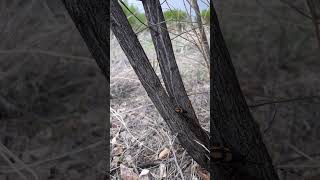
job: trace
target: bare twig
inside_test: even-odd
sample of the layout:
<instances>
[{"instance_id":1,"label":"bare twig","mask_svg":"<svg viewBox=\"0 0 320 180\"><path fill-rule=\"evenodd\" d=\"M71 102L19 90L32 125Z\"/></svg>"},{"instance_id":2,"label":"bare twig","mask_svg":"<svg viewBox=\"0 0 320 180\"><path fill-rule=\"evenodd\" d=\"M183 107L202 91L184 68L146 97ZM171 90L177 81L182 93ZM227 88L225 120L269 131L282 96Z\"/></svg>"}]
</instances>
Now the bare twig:
<instances>
[{"instance_id":1,"label":"bare twig","mask_svg":"<svg viewBox=\"0 0 320 180\"><path fill-rule=\"evenodd\" d=\"M24 176L21 172L22 169L20 169L16 166L18 165L13 164L10 160L5 154L6 153L7 153L9 157L13 158L15 161L15 162L19 163L22 167L22 168L27 170L32 174L35 179L35 180L39 180L39 178L35 171L32 169L21 160L1 143L0 144L0 148L1 156L7 161L11 168L13 168L13 171L16 171L21 177L25 177Z\"/></svg>"},{"instance_id":2,"label":"bare twig","mask_svg":"<svg viewBox=\"0 0 320 180\"><path fill-rule=\"evenodd\" d=\"M295 146L294 145L289 143L288 146L292 149L297 153L306 158L312 161L314 161L314 158L313 158L307 154L300 150Z\"/></svg>"},{"instance_id":3,"label":"bare twig","mask_svg":"<svg viewBox=\"0 0 320 180\"><path fill-rule=\"evenodd\" d=\"M263 134L267 133L271 128L273 124L273 123L275 120L275 119L277 112L277 108L275 104L274 110L275 108L272 119L270 120L267 126L263 132Z\"/></svg>"},{"instance_id":4,"label":"bare twig","mask_svg":"<svg viewBox=\"0 0 320 180\"><path fill-rule=\"evenodd\" d=\"M256 104L248 105L248 107L253 108L254 108L267 105L274 104L287 103L291 102L300 101L309 100L320 99L320 96L305 96L307 97L303 97L291 98L287 99L277 100L266 102Z\"/></svg>"},{"instance_id":5,"label":"bare twig","mask_svg":"<svg viewBox=\"0 0 320 180\"><path fill-rule=\"evenodd\" d=\"M298 164L300 165L294 164L290 164L286 165L280 165L276 166L276 168L281 169L300 169L311 168L311 169L315 168L317 168L315 169L320 168L320 164Z\"/></svg>"},{"instance_id":6,"label":"bare twig","mask_svg":"<svg viewBox=\"0 0 320 180\"><path fill-rule=\"evenodd\" d=\"M297 161L301 161L305 159L306 158L302 156L298 156L296 157L292 157L287 159L280 162L279 164L285 164L291 162ZM315 159L319 158L320 154L318 151L317 153L313 153L308 156L313 157L311 158Z\"/></svg>"},{"instance_id":7,"label":"bare twig","mask_svg":"<svg viewBox=\"0 0 320 180\"><path fill-rule=\"evenodd\" d=\"M86 150L91 149L104 144L105 142L105 140L101 140L97 142L89 145L85 147L81 148L65 153L62 154L54 157L39 161L34 163L28 164L25 165L27 166L22 166L18 168L19 170L26 169L28 167L33 167L38 166L45 163L56 160L81 152ZM3 173L9 173L13 172L12 170L8 169L1 169L0 172Z\"/></svg>"},{"instance_id":8,"label":"bare twig","mask_svg":"<svg viewBox=\"0 0 320 180\"><path fill-rule=\"evenodd\" d=\"M120 121L125 128L126 130L133 139L133 140L137 142L141 145L150 150L150 151L155 153L155 151L151 148L145 145L143 144L145 143L140 142L131 132L124 121L122 117L117 111L110 107L110 110L113 115Z\"/></svg>"},{"instance_id":9,"label":"bare twig","mask_svg":"<svg viewBox=\"0 0 320 180\"><path fill-rule=\"evenodd\" d=\"M297 12L299 12L297 13L309 19L313 19L312 18L311 16L300 9L292 3L287 1L288 0L278 0L281 2L285 4Z\"/></svg>"},{"instance_id":10,"label":"bare twig","mask_svg":"<svg viewBox=\"0 0 320 180\"><path fill-rule=\"evenodd\" d=\"M284 172L287 173L288 173L299 176L299 177L303 177L303 174L290 169L277 168L279 169L279 170Z\"/></svg>"},{"instance_id":11,"label":"bare twig","mask_svg":"<svg viewBox=\"0 0 320 180\"><path fill-rule=\"evenodd\" d=\"M135 14L136 13L133 13L127 5L121 0L120 1L120 3L134 16L139 22L147 27L148 25L143 22L141 22L143 21L139 19Z\"/></svg>"},{"instance_id":12,"label":"bare twig","mask_svg":"<svg viewBox=\"0 0 320 180\"><path fill-rule=\"evenodd\" d=\"M170 136L166 133L165 133L168 138L169 144L170 144L170 148L174 157L174 160L179 173L182 180L185 180L184 176L177 160L176 154L175 154L173 146L173 142L175 141L176 136L173 136L175 137L171 140Z\"/></svg>"},{"instance_id":13,"label":"bare twig","mask_svg":"<svg viewBox=\"0 0 320 180\"><path fill-rule=\"evenodd\" d=\"M61 53L51 51L47 51L38 49L13 49L9 50L0 50L0 54L29 54L27 53L34 54L42 54L57 57L63 58L67 58L73 60L75 60L79 63L79 62L83 61L86 63L90 64L94 64L94 59L92 58L79 56L75 56ZM76 60L81 60L79 61ZM91 62L93 63L90 63Z\"/></svg>"},{"instance_id":14,"label":"bare twig","mask_svg":"<svg viewBox=\"0 0 320 180\"><path fill-rule=\"evenodd\" d=\"M23 180L27 180L27 177L23 174L22 174L21 170L18 169L15 164L12 163L9 158L5 155L3 151L0 151L0 155L1 155L4 160L5 158L5 161L9 164L12 169L14 169L14 170Z\"/></svg>"}]
</instances>

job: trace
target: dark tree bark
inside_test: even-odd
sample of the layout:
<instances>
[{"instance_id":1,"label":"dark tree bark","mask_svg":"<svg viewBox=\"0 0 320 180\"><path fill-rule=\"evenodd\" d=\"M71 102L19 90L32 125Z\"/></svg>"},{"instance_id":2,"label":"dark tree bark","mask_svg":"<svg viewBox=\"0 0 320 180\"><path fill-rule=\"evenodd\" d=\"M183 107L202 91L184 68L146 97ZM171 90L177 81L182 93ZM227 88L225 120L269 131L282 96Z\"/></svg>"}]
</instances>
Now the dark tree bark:
<instances>
[{"instance_id":1,"label":"dark tree bark","mask_svg":"<svg viewBox=\"0 0 320 180\"><path fill-rule=\"evenodd\" d=\"M110 81L109 76L110 57L109 54L110 53L109 36L110 31L109 26L109 21L110 17L109 12L109 1L101 0L62 0L68 12L80 33L96 62L107 81L102 83L108 85ZM106 173L103 175L105 180L110 180L110 169L109 165L110 151L109 149L110 145L110 141L106 139L106 149L103 155L103 157L106 163ZM110 125L108 123L107 127L106 132L109 136L109 129ZM109 90L107 87L106 98L110 95ZM106 102L106 107L109 107L109 99ZM110 117L109 116L109 112L108 110L106 118ZM108 139L110 137L105 137Z\"/></svg>"},{"instance_id":2,"label":"dark tree bark","mask_svg":"<svg viewBox=\"0 0 320 180\"><path fill-rule=\"evenodd\" d=\"M211 160L211 175L216 179L222 180L239 179L250 179L273 180L278 178L273 166L272 161L264 144L258 125L254 120L250 112L244 97L241 91L235 71L219 25L218 18L212 3L211 6L211 46L210 54L211 58L211 71L210 75L211 79L211 121L210 126L212 134L211 135L211 147L215 144L221 144L231 150L232 154L232 159L227 162L215 162L213 157Z\"/></svg>"},{"instance_id":3,"label":"dark tree bark","mask_svg":"<svg viewBox=\"0 0 320 180\"><path fill-rule=\"evenodd\" d=\"M110 57L109 32L110 34L109 25L109 1L95 0L62 0L72 19L89 49L96 62L109 83L109 69L110 63L109 59Z\"/></svg>"},{"instance_id":4,"label":"dark tree bark","mask_svg":"<svg viewBox=\"0 0 320 180\"><path fill-rule=\"evenodd\" d=\"M207 147L209 147L209 139L207 134L200 126L196 119L191 119L183 113L176 112L175 109L180 102L184 108L187 100L183 101L177 98L184 98L184 89L182 80L180 86L174 88L178 88L178 90L172 88L173 80L179 80L180 76L177 69L176 64L168 65L163 65L165 69L169 67L172 69L161 70L164 71L166 76L172 72L172 76L165 77L165 81L172 81L167 83L168 94L162 85L159 79L151 65L143 49L130 25L117 0L111 0L111 11L110 15L111 17L110 21L112 30L124 52L128 58L130 63L151 100L173 133L176 134L181 144L186 150L192 158L205 168L209 168L209 159L210 154ZM158 52L161 59L167 63L175 63L174 57L170 54L164 54L171 58L163 57L163 52ZM157 36L165 42L164 44L158 43L160 48L168 48L163 46L167 44L166 35L163 31L158 33ZM158 3L155 3L153 8L157 7L155 11L158 11L159 0ZM191 117L193 111L189 111ZM157 14L152 14L153 18ZM156 43L157 43L159 39L155 39Z\"/></svg>"}]
</instances>

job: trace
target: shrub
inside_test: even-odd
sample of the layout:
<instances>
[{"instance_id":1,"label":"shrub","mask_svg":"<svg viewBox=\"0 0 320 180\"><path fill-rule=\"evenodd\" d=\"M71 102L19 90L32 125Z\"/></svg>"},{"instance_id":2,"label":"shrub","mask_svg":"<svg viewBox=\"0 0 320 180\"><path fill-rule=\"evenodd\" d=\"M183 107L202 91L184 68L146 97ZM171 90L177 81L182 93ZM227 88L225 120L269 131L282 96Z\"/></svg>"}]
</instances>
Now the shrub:
<instances>
[{"instance_id":1,"label":"shrub","mask_svg":"<svg viewBox=\"0 0 320 180\"><path fill-rule=\"evenodd\" d=\"M187 13L185 11L179 10L168 10L170 11L166 11L162 14L164 14L165 20L170 21L170 20L177 21L182 21L186 20L187 16Z\"/></svg>"}]
</instances>

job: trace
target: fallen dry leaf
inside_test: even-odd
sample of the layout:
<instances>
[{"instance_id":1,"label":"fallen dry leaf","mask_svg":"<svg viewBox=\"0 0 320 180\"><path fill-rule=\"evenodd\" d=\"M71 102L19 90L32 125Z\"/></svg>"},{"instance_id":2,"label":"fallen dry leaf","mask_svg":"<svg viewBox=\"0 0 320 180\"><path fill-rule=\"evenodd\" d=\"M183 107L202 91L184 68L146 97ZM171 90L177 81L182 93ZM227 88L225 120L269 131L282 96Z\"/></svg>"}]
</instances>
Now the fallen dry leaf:
<instances>
[{"instance_id":1,"label":"fallen dry leaf","mask_svg":"<svg viewBox=\"0 0 320 180\"><path fill-rule=\"evenodd\" d=\"M116 136L112 138L111 143L112 144L116 144L117 140L116 141L117 137Z\"/></svg>"},{"instance_id":2,"label":"fallen dry leaf","mask_svg":"<svg viewBox=\"0 0 320 180\"><path fill-rule=\"evenodd\" d=\"M137 180L139 179L137 174L133 172L133 169L131 168L129 168L121 164L120 165L120 174L121 180Z\"/></svg>"},{"instance_id":3,"label":"fallen dry leaf","mask_svg":"<svg viewBox=\"0 0 320 180\"><path fill-rule=\"evenodd\" d=\"M146 169L143 169L140 174L139 176L139 180L151 180L152 178L150 171Z\"/></svg>"},{"instance_id":4,"label":"fallen dry leaf","mask_svg":"<svg viewBox=\"0 0 320 180\"><path fill-rule=\"evenodd\" d=\"M159 159L164 159L168 157L169 157L170 151L170 149L166 148L160 152L159 155Z\"/></svg>"},{"instance_id":5,"label":"fallen dry leaf","mask_svg":"<svg viewBox=\"0 0 320 180\"><path fill-rule=\"evenodd\" d=\"M117 142L117 138L119 137L120 133L119 132L115 134L111 141L112 142L110 143L115 145Z\"/></svg>"}]
</instances>

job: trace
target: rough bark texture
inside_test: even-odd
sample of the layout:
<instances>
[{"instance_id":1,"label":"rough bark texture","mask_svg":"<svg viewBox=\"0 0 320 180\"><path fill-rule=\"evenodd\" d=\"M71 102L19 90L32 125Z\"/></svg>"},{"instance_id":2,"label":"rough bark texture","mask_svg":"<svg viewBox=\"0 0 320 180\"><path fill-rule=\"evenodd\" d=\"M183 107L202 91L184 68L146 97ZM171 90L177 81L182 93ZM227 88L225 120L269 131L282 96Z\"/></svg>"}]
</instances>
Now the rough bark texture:
<instances>
[{"instance_id":1,"label":"rough bark texture","mask_svg":"<svg viewBox=\"0 0 320 180\"><path fill-rule=\"evenodd\" d=\"M219 143L230 149L233 155L232 160L228 162L215 162L212 158L211 165L211 175L213 179L223 180L238 179L253 179L270 180L279 179L272 165L272 161L264 144L260 133L258 124L254 120L250 112L240 88L234 68L227 48L220 29L218 19L212 3L211 5L211 45L210 44L211 49L210 53L211 57L211 101L211 125L211 145Z\"/></svg>"},{"instance_id":2,"label":"rough bark texture","mask_svg":"<svg viewBox=\"0 0 320 180\"><path fill-rule=\"evenodd\" d=\"M183 113L187 120L189 124L193 127L195 123L200 127L200 125L184 86L175 58L170 37L167 28L159 0L144 0L143 4L150 29L151 34L153 42L159 63L162 76L169 96L171 100L172 104L183 109ZM200 129L194 131L203 144L209 144L209 134L206 134L204 130Z\"/></svg>"},{"instance_id":3,"label":"rough bark texture","mask_svg":"<svg viewBox=\"0 0 320 180\"><path fill-rule=\"evenodd\" d=\"M110 63L109 58L110 60L109 52L110 54L109 35L110 30L109 27L109 21L110 17L109 12L109 1L95 0L62 0L68 12L76 26L89 49L96 62L101 70L107 81L101 83L109 84L110 81L109 70ZM110 170L109 164L110 152L109 148L110 146L110 141L106 140L106 147L104 159L105 159L107 167L106 168L106 174L104 178L106 180L110 179L109 169ZM106 129L106 134L109 134L109 123ZM110 96L109 95L109 88L107 88L106 97ZM109 107L109 101L106 101L106 107ZM109 118L109 111L108 114L106 118Z\"/></svg>"},{"instance_id":4,"label":"rough bark texture","mask_svg":"<svg viewBox=\"0 0 320 180\"><path fill-rule=\"evenodd\" d=\"M196 121L191 121L182 113L178 113L175 111L176 103L173 103L172 100L167 93L153 69L143 49L131 27L117 0L111 0L110 2L111 14L110 12L111 17L110 21L112 30L125 54L128 58L130 63L151 100L171 130L178 138L181 144L187 151L191 157L203 167L209 169L209 152L202 146L208 147L209 143L205 144L199 138L199 134L207 135Z\"/></svg>"},{"instance_id":5,"label":"rough bark texture","mask_svg":"<svg viewBox=\"0 0 320 180\"><path fill-rule=\"evenodd\" d=\"M109 69L110 63L109 59L110 57L109 32L110 32L109 27L109 1L95 0L62 0L64 4L76 26L89 49L96 62L109 83Z\"/></svg>"}]
</instances>

